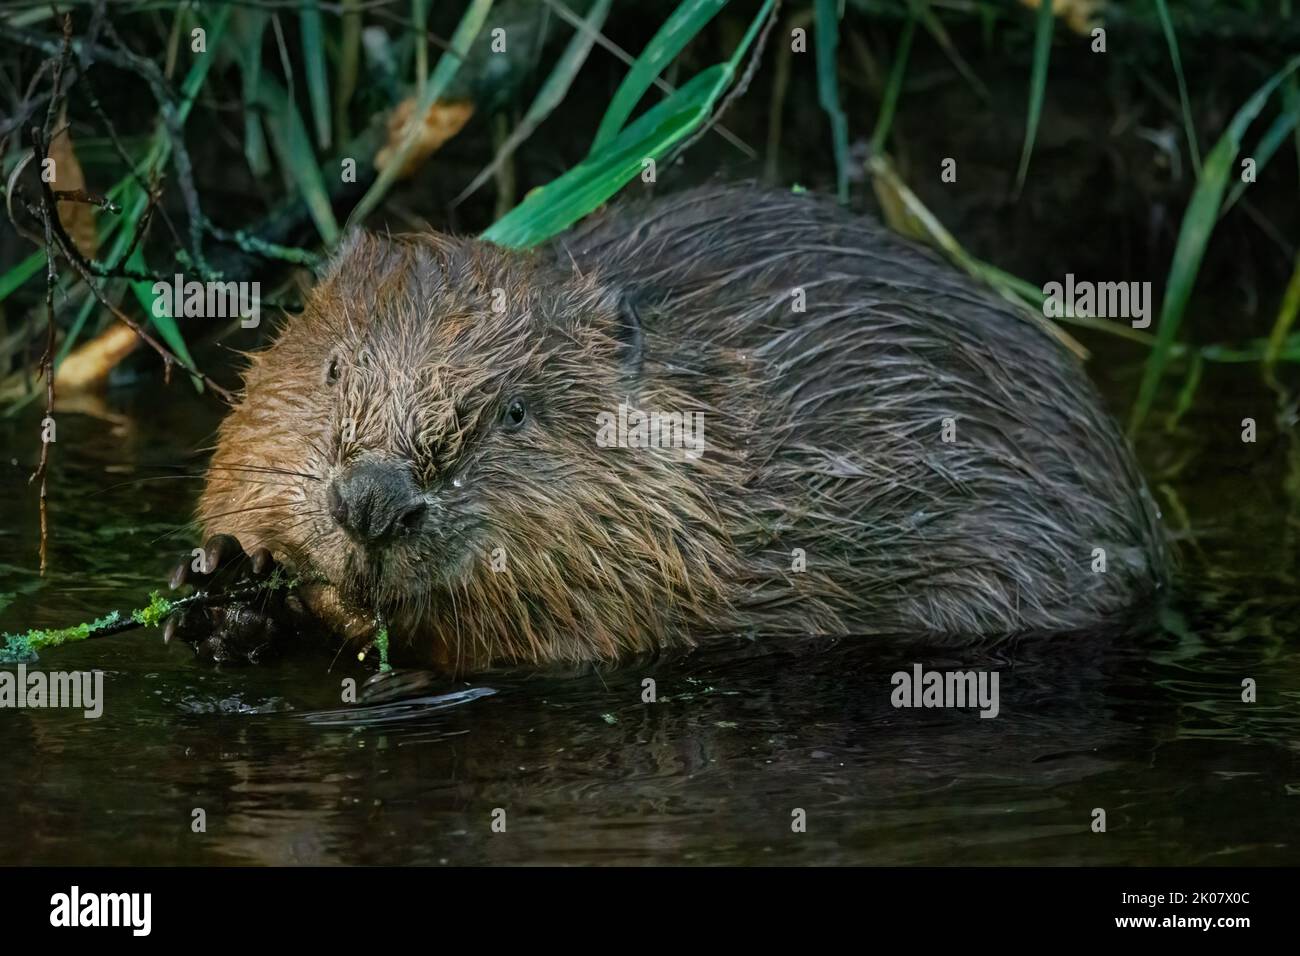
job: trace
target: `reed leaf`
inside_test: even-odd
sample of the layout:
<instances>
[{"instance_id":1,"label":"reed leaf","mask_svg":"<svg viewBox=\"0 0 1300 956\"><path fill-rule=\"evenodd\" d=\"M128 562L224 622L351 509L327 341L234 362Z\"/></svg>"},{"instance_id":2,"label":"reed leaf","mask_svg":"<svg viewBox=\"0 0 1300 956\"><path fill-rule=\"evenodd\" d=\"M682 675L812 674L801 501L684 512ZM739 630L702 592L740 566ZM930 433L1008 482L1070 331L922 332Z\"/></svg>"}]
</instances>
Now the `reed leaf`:
<instances>
[{"instance_id":1,"label":"reed leaf","mask_svg":"<svg viewBox=\"0 0 1300 956\"><path fill-rule=\"evenodd\" d=\"M1148 357L1128 426L1130 434L1135 433L1149 412L1167 364L1210 237L1217 222L1220 205L1246 130L1259 114L1268 98L1284 79L1300 67L1300 55L1293 58L1258 89L1238 110L1204 163L1182 222L1165 289L1155 346Z\"/></svg>"},{"instance_id":2,"label":"reed leaf","mask_svg":"<svg viewBox=\"0 0 1300 956\"><path fill-rule=\"evenodd\" d=\"M835 0L815 0L815 49L819 102L831 121L833 151L836 167L837 197L841 204L848 202L848 143L847 120L840 103L836 55L839 39L839 14Z\"/></svg>"},{"instance_id":3,"label":"reed leaf","mask_svg":"<svg viewBox=\"0 0 1300 956\"><path fill-rule=\"evenodd\" d=\"M679 4L635 60L613 95L599 125L589 155L593 155L617 136L648 89L652 86L663 70L698 33L726 4L726 0L685 0Z\"/></svg>"},{"instance_id":4,"label":"reed leaf","mask_svg":"<svg viewBox=\"0 0 1300 956\"><path fill-rule=\"evenodd\" d=\"M453 201L453 205L458 205L480 188L553 111L562 102L575 78L586 60L612 5L612 0L596 0L581 28L574 35L523 116L490 162Z\"/></svg>"},{"instance_id":5,"label":"reed leaf","mask_svg":"<svg viewBox=\"0 0 1300 956\"><path fill-rule=\"evenodd\" d=\"M532 191L518 206L483 233L482 238L506 247L527 248L554 236L608 200L642 170L646 159L658 159L707 120L717 100L736 78L742 60L774 6L775 0L766 0L730 59L703 71L621 131L613 140L551 183Z\"/></svg>"},{"instance_id":6,"label":"reed leaf","mask_svg":"<svg viewBox=\"0 0 1300 956\"><path fill-rule=\"evenodd\" d=\"M1017 197L1024 185L1036 137L1044 96L1054 28L1053 0L1042 0L1035 25L1035 38L1026 127L1020 160L1016 178L1015 191Z\"/></svg>"}]
</instances>

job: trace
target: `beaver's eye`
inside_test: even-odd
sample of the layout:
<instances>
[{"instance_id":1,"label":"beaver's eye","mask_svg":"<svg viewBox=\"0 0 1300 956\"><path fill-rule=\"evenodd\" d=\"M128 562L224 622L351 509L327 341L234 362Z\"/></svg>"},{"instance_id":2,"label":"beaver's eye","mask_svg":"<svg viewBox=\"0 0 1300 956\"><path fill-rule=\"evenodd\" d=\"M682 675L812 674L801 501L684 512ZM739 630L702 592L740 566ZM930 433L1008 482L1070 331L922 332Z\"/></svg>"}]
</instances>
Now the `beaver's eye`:
<instances>
[{"instance_id":1,"label":"beaver's eye","mask_svg":"<svg viewBox=\"0 0 1300 956\"><path fill-rule=\"evenodd\" d=\"M517 429L523 425L527 418L527 409L523 401L517 397L508 402L502 420L504 425L510 429Z\"/></svg>"},{"instance_id":2,"label":"beaver's eye","mask_svg":"<svg viewBox=\"0 0 1300 956\"><path fill-rule=\"evenodd\" d=\"M331 356L326 363L325 376L326 383L331 385L336 383L339 380L341 371L339 358L336 356Z\"/></svg>"}]
</instances>

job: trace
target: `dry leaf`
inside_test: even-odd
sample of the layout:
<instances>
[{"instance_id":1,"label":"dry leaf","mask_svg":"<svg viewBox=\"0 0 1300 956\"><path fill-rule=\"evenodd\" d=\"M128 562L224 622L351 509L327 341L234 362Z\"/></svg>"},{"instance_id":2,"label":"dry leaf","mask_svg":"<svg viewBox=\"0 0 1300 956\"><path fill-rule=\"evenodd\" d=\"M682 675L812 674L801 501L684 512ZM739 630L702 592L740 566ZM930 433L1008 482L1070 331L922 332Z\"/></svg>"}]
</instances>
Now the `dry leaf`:
<instances>
[{"instance_id":1,"label":"dry leaf","mask_svg":"<svg viewBox=\"0 0 1300 956\"><path fill-rule=\"evenodd\" d=\"M135 332L121 321L115 321L95 338L71 351L59 366L55 380L56 387L59 391L84 389L102 383L117 364L121 361L135 348L139 341Z\"/></svg>"},{"instance_id":2,"label":"dry leaf","mask_svg":"<svg viewBox=\"0 0 1300 956\"><path fill-rule=\"evenodd\" d=\"M422 119L415 141L402 167L399 178L409 177L438 149L461 130L474 112L473 103L467 100L447 101L439 100L432 105ZM389 164L406 134L417 101L413 96L403 100L392 112L387 121L388 135L387 142L374 156L375 169L382 170Z\"/></svg>"},{"instance_id":3,"label":"dry leaf","mask_svg":"<svg viewBox=\"0 0 1300 956\"><path fill-rule=\"evenodd\" d=\"M1062 19L1071 30L1080 35L1090 35L1094 28L1102 25L1100 15L1105 0L1053 0L1053 14ZM1041 6L1041 0L1019 0L1023 5L1036 10Z\"/></svg>"},{"instance_id":4,"label":"dry leaf","mask_svg":"<svg viewBox=\"0 0 1300 956\"><path fill-rule=\"evenodd\" d=\"M54 161L52 189L64 191L86 190L86 183L82 169L77 159L67 123L66 105L60 113L56 128L63 131L56 134L49 145L48 156ZM59 219L78 250L85 258L93 260L97 256L98 242L96 226L97 207L84 203L60 200L57 205Z\"/></svg>"}]
</instances>

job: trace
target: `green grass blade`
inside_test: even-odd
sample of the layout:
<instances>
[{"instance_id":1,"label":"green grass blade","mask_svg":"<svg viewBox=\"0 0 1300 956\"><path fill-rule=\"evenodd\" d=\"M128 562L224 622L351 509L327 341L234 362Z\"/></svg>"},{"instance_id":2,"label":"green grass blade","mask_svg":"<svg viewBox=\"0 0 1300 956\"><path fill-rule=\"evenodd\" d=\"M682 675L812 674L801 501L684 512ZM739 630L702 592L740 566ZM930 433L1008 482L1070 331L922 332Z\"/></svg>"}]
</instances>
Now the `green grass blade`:
<instances>
[{"instance_id":1,"label":"green grass blade","mask_svg":"<svg viewBox=\"0 0 1300 956\"><path fill-rule=\"evenodd\" d=\"M871 142L873 153L884 150L901 90L916 24L915 16L909 15L895 50L894 61L891 68Z\"/></svg>"},{"instance_id":2,"label":"green grass blade","mask_svg":"<svg viewBox=\"0 0 1300 956\"><path fill-rule=\"evenodd\" d=\"M641 171L643 159L660 157L705 123L719 98L735 79L740 64L771 11L776 0L766 0L730 59L703 71L621 131L610 143L552 182L531 192L518 206L483 233L482 238L504 246L526 248L552 237L604 203Z\"/></svg>"},{"instance_id":3,"label":"green grass blade","mask_svg":"<svg viewBox=\"0 0 1300 956\"><path fill-rule=\"evenodd\" d=\"M328 78L322 19L318 0L304 0L300 12L300 30L305 73L318 145L323 150L327 150L331 143L331 102Z\"/></svg>"},{"instance_id":4,"label":"green grass blade","mask_svg":"<svg viewBox=\"0 0 1300 956\"><path fill-rule=\"evenodd\" d=\"M193 368L195 363L174 317L165 311L163 315L155 315L154 309L153 283L148 281L132 281L130 286L145 315L167 345L178 358ZM124 250L134 230L134 225L144 213L148 198L140 191L134 207L126 211L125 221L132 223L132 230L120 232L114 252L117 256ZM126 262L126 266L133 271L147 271L148 267L141 249L138 245ZM196 376L192 376L197 388L202 389L202 382Z\"/></svg>"},{"instance_id":5,"label":"green grass blade","mask_svg":"<svg viewBox=\"0 0 1300 956\"><path fill-rule=\"evenodd\" d=\"M185 122L199 92L202 88L210 68L217 57L207 55L196 57L182 84L181 89L182 97L177 109L179 119L181 123ZM222 6L215 10L207 26L207 47L213 50L220 49L220 41L224 33L230 11L229 7Z\"/></svg>"},{"instance_id":6,"label":"green grass blade","mask_svg":"<svg viewBox=\"0 0 1300 956\"><path fill-rule=\"evenodd\" d=\"M935 16L928 0L909 0L909 16L919 16L922 24L930 35L940 46L954 67L971 86L975 93L982 99L989 100L990 95L987 87L961 55L941 21Z\"/></svg>"},{"instance_id":7,"label":"green grass blade","mask_svg":"<svg viewBox=\"0 0 1300 956\"><path fill-rule=\"evenodd\" d=\"M79 339L82 331L91 314L99 304L94 295L87 293L72 324L60 345L54 360L54 367L56 371L62 365L63 361Z\"/></svg>"},{"instance_id":8,"label":"green grass blade","mask_svg":"<svg viewBox=\"0 0 1300 956\"><path fill-rule=\"evenodd\" d=\"M265 176L270 170L270 163L261 116L255 107L259 99L262 39L269 15L263 10L239 10L236 14L239 37L237 58L241 74L245 132L244 151L250 171L257 177Z\"/></svg>"},{"instance_id":9,"label":"green grass blade","mask_svg":"<svg viewBox=\"0 0 1300 956\"><path fill-rule=\"evenodd\" d=\"M333 213L330 199L301 114L282 88L268 76L262 79L261 99L267 110L266 118L272 144L282 169L286 171L297 187L322 238L327 245L333 245L337 241L340 230Z\"/></svg>"},{"instance_id":10,"label":"green grass blade","mask_svg":"<svg viewBox=\"0 0 1300 956\"><path fill-rule=\"evenodd\" d=\"M1256 160L1256 175L1263 170L1291 131L1300 126L1300 95L1296 95L1292 90L1287 90L1287 104L1284 112L1279 115L1261 138L1257 146L1250 155ZM1238 177L1220 213L1220 219L1236 204L1250 184L1243 181Z\"/></svg>"},{"instance_id":11,"label":"green grass blade","mask_svg":"<svg viewBox=\"0 0 1300 956\"><path fill-rule=\"evenodd\" d=\"M161 316L155 314L153 310L155 298L152 291L153 283L145 281L131 282L131 289L146 314L172 352L191 368L196 367L183 336L174 318L165 313ZM146 266L140 251L136 250L128 261L128 266L134 269L141 269Z\"/></svg>"},{"instance_id":12,"label":"green grass blade","mask_svg":"<svg viewBox=\"0 0 1300 956\"><path fill-rule=\"evenodd\" d=\"M680 3L636 59L615 92L600 123L589 154L593 155L617 136L644 95L665 68L685 46L726 5L726 0L686 0Z\"/></svg>"},{"instance_id":13,"label":"green grass blade","mask_svg":"<svg viewBox=\"0 0 1300 956\"><path fill-rule=\"evenodd\" d=\"M452 205L457 205L483 185L509 156L523 143L563 100L594 45L596 35L604 24L613 0L596 0L584 23L572 38L526 112L492 160L456 198Z\"/></svg>"},{"instance_id":14,"label":"green grass blade","mask_svg":"<svg viewBox=\"0 0 1300 956\"><path fill-rule=\"evenodd\" d=\"M482 238L500 245L518 248L530 247L560 232L606 201L642 170L643 159L661 157L668 149L689 134L707 115L711 92L725 81L726 68L720 64L702 72L632 123L610 143L549 184L531 192L522 202L483 233Z\"/></svg>"},{"instance_id":15,"label":"green grass blade","mask_svg":"<svg viewBox=\"0 0 1300 956\"><path fill-rule=\"evenodd\" d=\"M360 0L343 0L342 11L342 29L335 90L335 134L340 144L347 143L351 138L349 115L350 104L356 88L360 60L361 40L361 21Z\"/></svg>"},{"instance_id":16,"label":"green grass blade","mask_svg":"<svg viewBox=\"0 0 1300 956\"><path fill-rule=\"evenodd\" d=\"M348 219L349 224L359 224L376 208L396 180L420 132L418 118L424 117L458 72L470 47L478 36L492 7L492 0L473 0L461 18L451 40L451 48L442 54L412 114L418 121L411 123L409 132L394 152L390 160L352 211Z\"/></svg>"},{"instance_id":17,"label":"green grass blade","mask_svg":"<svg viewBox=\"0 0 1300 956\"><path fill-rule=\"evenodd\" d=\"M43 250L38 250L0 276L0 303L41 270L46 258Z\"/></svg>"},{"instance_id":18,"label":"green grass blade","mask_svg":"<svg viewBox=\"0 0 1300 956\"><path fill-rule=\"evenodd\" d=\"M156 315L153 310L154 300L152 289L153 283L148 281L134 281L129 284L149 323L153 325L165 343L177 357L191 367L196 367L183 336L174 317L167 313ZM123 224L130 223L131 229L122 229L118 234L110 255L114 261L124 252L134 233L135 225L143 215L147 206L147 196L137 187L129 205L124 207ZM126 262L126 267L134 271L146 272L148 268L141 249L138 245ZM202 380L192 376L198 387L202 388Z\"/></svg>"},{"instance_id":19,"label":"green grass blade","mask_svg":"<svg viewBox=\"0 0 1300 956\"><path fill-rule=\"evenodd\" d=\"M427 5L427 0L412 0L412 30L415 47L415 88L417 97L423 96L428 73Z\"/></svg>"},{"instance_id":20,"label":"green grass blade","mask_svg":"<svg viewBox=\"0 0 1300 956\"><path fill-rule=\"evenodd\" d=\"M819 103L830 118L833 150L836 166L837 196L840 203L848 203L848 142L847 121L840 102L837 72L837 50L839 39L838 9L835 0L815 0L815 49Z\"/></svg>"},{"instance_id":21,"label":"green grass blade","mask_svg":"<svg viewBox=\"0 0 1300 956\"><path fill-rule=\"evenodd\" d=\"M1211 345L1203 346L1198 349L1200 355L1207 361L1223 363L1253 364L1263 362L1268 358L1270 345L1267 339L1252 339L1240 345ZM1293 333L1286 336L1277 352L1276 361L1300 362L1300 333ZM1186 348L1180 343L1176 343L1179 348L1179 354L1186 353Z\"/></svg>"},{"instance_id":22,"label":"green grass blade","mask_svg":"<svg viewBox=\"0 0 1300 956\"><path fill-rule=\"evenodd\" d=\"M1264 360L1266 371L1275 365L1282 353L1290 330L1300 310L1300 254L1297 254L1292 275L1282 300L1276 320L1270 334Z\"/></svg>"},{"instance_id":23,"label":"green grass blade","mask_svg":"<svg viewBox=\"0 0 1300 956\"><path fill-rule=\"evenodd\" d=\"M1169 49L1178 87L1185 131L1194 170L1199 177L1201 170L1201 161L1192 116L1185 78L1181 64L1179 49L1172 22L1165 0L1155 0L1162 29Z\"/></svg>"},{"instance_id":24,"label":"green grass blade","mask_svg":"<svg viewBox=\"0 0 1300 956\"><path fill-rule=\"evenodd\" d=\"M1184 415L1190 410L1198 387L1202 377L1204 362L1200 353L1193 353L1183 386L1179 394L1174 412L1166 423L1166 433L1173 433Z\"/></svg>"},{"instance_id":25,"label":"green grass blade","mask_svg":"<svg viewBox=\"0 0 1300 956\"><path fill-rule=\"evenodd\" d=\"M115 262L120 259L128 243L134 236L136 222L145 210L144 196L138 192L130 201L131 205L124 208L124 215L110 219L109 226L100 230L101 249L106 249L105 261ZM79 341L82 332L92 312L99 304L97 298L87 291L84 302L63 340L55 357L54 363L56 370ZM163 326L176 324L167 316L155 318L150 305L146 310L146 314L151 322L161 330ZM131 229L115 229L117 223L130 221ZM104 292L105 298L111 298L112 294L109 287L105 285ZM175 328L175 336L180 337L179 329Z\"/></svg>"},{"instance_id":26,"label":"green grass blade","mask_svg":"<svg viewBox=\"0 0 1300 956\"><path fill-rule=\"evenodd\" d=\"M1166 284L1155 346L1148 357L1137 397L1129 422L1130 435L1137 431L1149 411L1165 369L1210 236L1218 219L1218 211L1246 131L1280 83L1300 66L1300 55L1292 59L1252 95L1237 112L1205 161L1183 220Z\"/></svg>"},{"instance_id":27,"label":"green grass blade","mask_svg":"<svg viewBox=\"0 0 1300 956\"><path fill-rule=\"evenodd\" d=\"M1036 21L1034 51L1030 85L1026 130L1016 179L1015 192L1018 196L1024 184L1037 133L1045 91L1049 59L1054 28L1053 0L1042 0Z\"/></svg>"}]
</instances>

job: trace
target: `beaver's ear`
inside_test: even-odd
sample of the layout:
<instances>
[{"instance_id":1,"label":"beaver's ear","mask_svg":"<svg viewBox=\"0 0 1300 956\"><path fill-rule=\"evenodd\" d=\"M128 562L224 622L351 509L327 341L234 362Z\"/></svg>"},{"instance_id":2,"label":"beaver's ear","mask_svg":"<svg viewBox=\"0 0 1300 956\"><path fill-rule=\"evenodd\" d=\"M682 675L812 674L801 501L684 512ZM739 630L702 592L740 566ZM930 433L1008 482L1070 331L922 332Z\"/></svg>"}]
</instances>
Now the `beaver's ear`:
<instances>
[{"instance_id":1,"label":"beaver's ear","mask_svg":"<svg viewBox=\"0 0 1300 956\"><path fill-rule=\"evenodd\" d=\"M352 226L345 231L336 247L321 266L315 270L317 281L322 283L341 277L344 273L379 279L402 264L407 253L403 245L390 237L370 232L358 226Z\"/></svg>"},{"instance_id":2,"label":"beaver's ear","mask_svg":"<svg viewBox=\"0 0 1300 956\"><path fill-rule=\"evenodd\" d=\"M314 268L315 279L319 284L336 278L341 270L356 254L361 249L373 240L362 227L353 226L348 228L343 234L339 242L332 252Z\"/></svg>"},{"instance_id":3,"label":"beaver's ear","mask_svg":"<svg viewBox=\"0 0 1300 956\"><path fill-rule=\"evenodd\" d=\"M639 375L644 357L644 333L642 315L644 307L644 298L638 291L625 291L619 295L617 316L614 329L614 338L623 346L622 363L629 374L633 376Z\"/></svg>"}]
</instances>

